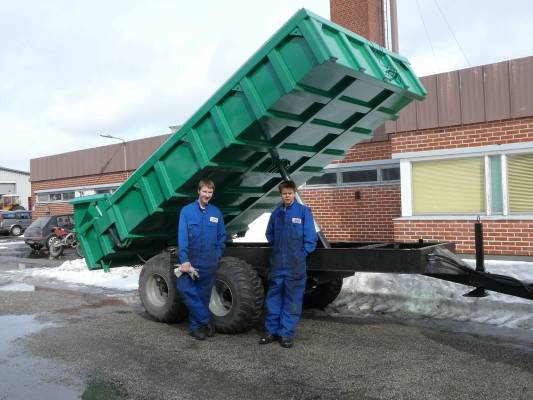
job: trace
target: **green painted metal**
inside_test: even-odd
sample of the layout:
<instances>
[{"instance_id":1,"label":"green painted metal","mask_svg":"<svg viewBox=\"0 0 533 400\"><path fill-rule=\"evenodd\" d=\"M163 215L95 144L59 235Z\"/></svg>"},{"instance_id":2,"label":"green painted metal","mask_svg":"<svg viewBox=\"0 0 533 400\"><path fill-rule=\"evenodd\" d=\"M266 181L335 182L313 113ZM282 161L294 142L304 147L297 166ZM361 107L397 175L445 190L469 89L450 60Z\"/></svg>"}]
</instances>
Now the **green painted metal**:
<instances>
[{"instance_id":1,"label":"green painted metal","mask_svg":"<svg viewBox=\"0 0 533 400\"><path fill-rule=\"evenodd\" d=\"M413 100L422 100L426 93L406 59L302 8L247 61L233 76L112 195L99 195L72 200L76 228L89 268L105 268L134 263L151 256L176 240L177 216L181 207L196 197L196 184L201 177L210 177L217 185L214 202L223 212L229 233L245 232L249 223L263 213L271 210L277 201L276 187L281 179L277 166L282 161L298 185L322 171L326 165L343 157L346 150L361 140L371 138L374 130L386 120L396 120L400 110Z\"/></svg>"}]
</instances>

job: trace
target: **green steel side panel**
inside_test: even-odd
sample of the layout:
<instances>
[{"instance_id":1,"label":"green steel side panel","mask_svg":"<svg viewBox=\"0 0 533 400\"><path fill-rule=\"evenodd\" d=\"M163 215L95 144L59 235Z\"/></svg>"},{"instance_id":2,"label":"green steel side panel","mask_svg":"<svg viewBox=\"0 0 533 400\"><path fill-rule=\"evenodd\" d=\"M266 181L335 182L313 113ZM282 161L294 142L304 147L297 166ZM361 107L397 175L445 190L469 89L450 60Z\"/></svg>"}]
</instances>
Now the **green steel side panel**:
<instances>
[{"instance_id":1,"label":"green steel side panel","mask_svg":"<svg viewBox=\"0 0 533 400\"><path fill-rule=\"evenodd\" d=\"M423 100L427 93L411 69L408 60L302 8L251 57L230 79L113 194L87 197L73 200L76 227L89 268L103 268L141 262L176 240L178 215L181 207L196 198L196 184L201 177L208 177L214 180L217 187L214 202L223 212L229 234L246 230L249 223L264 212L271 211L278 201L276 189L281 179L277 165L282 161L298 185L320 173L327 164L343 158L345 151L360 141L371 138L375 129L387 120L397 120L399 111L413 100Z\"/></svg>"}]
</instances>

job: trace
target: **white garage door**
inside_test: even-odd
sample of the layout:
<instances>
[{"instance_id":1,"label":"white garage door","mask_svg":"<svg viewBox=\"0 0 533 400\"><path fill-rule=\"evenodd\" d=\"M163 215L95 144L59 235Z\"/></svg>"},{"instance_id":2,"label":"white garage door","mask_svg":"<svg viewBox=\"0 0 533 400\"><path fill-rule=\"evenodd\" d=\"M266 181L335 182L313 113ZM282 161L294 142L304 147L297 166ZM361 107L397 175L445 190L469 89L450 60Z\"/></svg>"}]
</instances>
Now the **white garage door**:
<instances>
[{"instance_id":1,"label":"white garage door","mask_svg":"<svg viewBox=\"0 0 533 400\"><path fill-rule=\"evenodd\" d=\"M0 181L0 195L5 194L16 194L16 184L14 183L1 183Z\"/></svg>"}]
</instances>

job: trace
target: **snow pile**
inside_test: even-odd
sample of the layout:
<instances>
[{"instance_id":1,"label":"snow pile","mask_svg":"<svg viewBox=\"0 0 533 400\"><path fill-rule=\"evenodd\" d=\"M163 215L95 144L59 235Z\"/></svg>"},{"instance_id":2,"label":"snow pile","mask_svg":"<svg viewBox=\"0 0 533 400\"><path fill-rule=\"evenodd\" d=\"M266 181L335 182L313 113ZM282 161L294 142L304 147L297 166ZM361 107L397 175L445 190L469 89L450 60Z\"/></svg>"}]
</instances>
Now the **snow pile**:
<instances>
[{"instance_id":1,"label":"snow pile","mask_svg":"<svg viewBox=\"0 0 533 400\"><path fill-rule=\"evenodd\" d=\"M397 317L449 319L459 321L470 321L514 328L533 329L533 301L488 291L489 296L484 298L470 298L462 295L472 290L471 287L419 275L408 275L369 273L357 273L352 277L346 278L340 295L334 303L328 307L328 312L333 315L354 315L385 314ZM485 265L488 272L510 276L525 281L533 282L533 263L504 261L486 261ZM470 266L475 267L475 260L465 260Z\"/></svg>"},{"instance_id":2,"label":"snow pile","mask_svg":"<svg viewBox=\"0 0 533 400\"><path fill-rule=\"evenodd\" d=\"M21 271L24 276L28 278L55 279L65 282L112 289L125 290L123 291L137 290L140 268L130 267L120 267L112 268L109 272L105 272L101 269L97 270L89 270L84 259L74 259L76 260L66 261L58 267L52 268L40 268L26 269Z\"/></svg>"},{"instance_id":3,"label":"snow pile","mask_svg":"<svg viewBox=\"0 0 533 400\"><path fill-rule=\"evenodd\" d=\"M462 296L473 288L454 283L418 275L405 274L355 273L354 276L345 279L341 294L326 310L327 314L342 316L359 316L381 314L389 315L399 318L424 318L447 319L459 321L469 321L513 328L533 329L533 301L488 291L489 296L484 298L471 298ZM112 268L109 273L102 270L89 270L82 258L65 262L58 267L22 269L18 271L9 271L11 276L18 275L17 281L30 281L52 279L74 284L126 291L137 290L140 268L132 267L122 267ZM533 262L492 261L485 261L487 272L511 276L526 282L533 282ZM475 260L464 260L474 268Z\"/></svg>"}]
</instances>

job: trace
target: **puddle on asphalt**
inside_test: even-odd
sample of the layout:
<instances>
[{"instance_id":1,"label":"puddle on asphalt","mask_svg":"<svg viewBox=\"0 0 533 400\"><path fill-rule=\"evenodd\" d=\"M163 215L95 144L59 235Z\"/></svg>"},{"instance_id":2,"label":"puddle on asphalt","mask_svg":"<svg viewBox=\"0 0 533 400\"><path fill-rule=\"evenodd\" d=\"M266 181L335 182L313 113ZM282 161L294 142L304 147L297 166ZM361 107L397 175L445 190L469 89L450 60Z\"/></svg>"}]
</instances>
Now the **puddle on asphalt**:
<instances>
[{"instance_id":1,"label":"puddle on asphalt","mask_svg":"<svg viewBox=\"0 0 533 400\"><path fill-rule=\"evenodd\" d=\"M38 322L32 315L9 315L0 317L0 383L0 399L69 399L80 398L83 392L83 384L81 380L66 373L65 369L48 360L33 356L27 352L21 350L20 346L16 343L17 339L37 332L51 324Z\"/></svg>"},{"instance_id":2,"label":"puddle on asphalt","mask_svg":"<svg viewBox=\"0 0 533 400\"><path fill-rule=\"evenodd\" d=\"M24 292L28 292L35 291L35 286L33 285L28 284L24 283L8 283L8 284L0 286L0 291L7 291Z\"/></svg>"}]
</instances>

